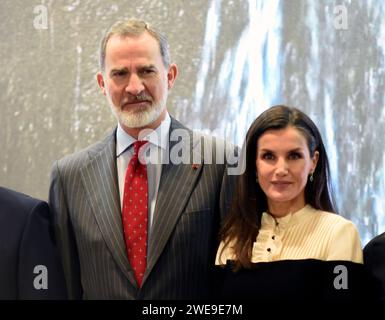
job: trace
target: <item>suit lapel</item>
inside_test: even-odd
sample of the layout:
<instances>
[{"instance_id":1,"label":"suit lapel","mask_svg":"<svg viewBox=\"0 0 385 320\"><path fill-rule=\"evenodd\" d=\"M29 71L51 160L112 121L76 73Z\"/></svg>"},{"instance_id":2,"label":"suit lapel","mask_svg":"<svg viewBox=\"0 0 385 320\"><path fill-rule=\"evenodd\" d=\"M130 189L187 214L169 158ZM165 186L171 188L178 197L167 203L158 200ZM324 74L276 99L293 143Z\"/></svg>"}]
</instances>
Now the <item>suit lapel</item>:
<instances>
[{"instance_id":1,"label":"suit lapel","mask_svg":"<svg viewBox=\"0 0 385 320\"><path fill-rule=\"evenodd\" d=\"M192 165L193 144L192 135L192 131L184 127L176 120L172 119L170 130L170 134L176 129L183 129L189 136L187 143L187 150L191 160L187 164L173 165L171 158L168 164L163 164L156 205L154 215L153 227L151 233L149 244L149 254L147 266L143 281L144 283L161 254L171 234L174 229L179 217L186 205L194 188L195 182L201 173L202 167L200 160L198 165ZM171 151L176 144L182 142L174 141L169 141L169 156Z\"/></svg>"},{"instance_id":2,"label":"suit lapel","mask_svg":"<svg viewBox=\"0 0 385 320\"><path fill-rule=\"evenodd\" d=\"M90 162L82 169L82 179L86 188L91 208L106 244L116 262L133 286L137 287L135 279L126 254L121 215L120 202L117 178L116 159L116 153L115 130L98 148L89 152L90 158Z\"/></svg>"}]
</instances>

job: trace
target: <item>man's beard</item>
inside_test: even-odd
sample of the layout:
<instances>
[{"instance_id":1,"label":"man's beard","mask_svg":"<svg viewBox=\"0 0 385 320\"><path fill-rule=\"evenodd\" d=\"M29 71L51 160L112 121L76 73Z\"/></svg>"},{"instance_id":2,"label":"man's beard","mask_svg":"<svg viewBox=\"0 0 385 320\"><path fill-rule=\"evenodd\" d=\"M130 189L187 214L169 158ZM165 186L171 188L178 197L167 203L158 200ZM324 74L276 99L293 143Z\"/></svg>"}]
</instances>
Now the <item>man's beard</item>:
<instances>
[{"instance_id":1,"label":"man's beard","mask_svg":"<svg viewBox=\"0 0 385 320\"><path fill-rule=\"evenodd\" d=\"M142 128L150 124L158 119L164 109L166 104L167 94L165 94L161 100L157 103L153 102L151 97L144 93L132 99L129 102L138 101L136 102L145 101L150 102L150 105L145 108L132 110L128 109L124 110L123 107L127 100L123 100L121 107L116 107L113 103L109 95L107 97L110 107L113 113L121 125L123 125L128 128Z\"/></svg>"}]
</instances>

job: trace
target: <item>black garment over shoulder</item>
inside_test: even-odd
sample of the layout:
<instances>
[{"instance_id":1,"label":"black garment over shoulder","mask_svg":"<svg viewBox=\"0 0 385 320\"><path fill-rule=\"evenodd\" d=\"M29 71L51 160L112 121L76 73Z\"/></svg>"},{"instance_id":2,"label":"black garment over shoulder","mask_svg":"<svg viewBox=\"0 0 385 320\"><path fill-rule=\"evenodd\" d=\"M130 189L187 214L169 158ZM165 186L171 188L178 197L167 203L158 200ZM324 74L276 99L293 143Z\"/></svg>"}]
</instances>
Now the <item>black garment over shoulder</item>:
<instances>
[{"instance_id":1,"label":"black garment over shoulder","mask_svg":"<svg viewBox=\"0 0 385 320\"><path fill-rule=\"evenodd\" d=\"M263 262L253 264L253 269L241 269L234 273L233 262L228 261L226 266L216 266L216 293L215 298L221 299L260 300L309 300L314 301L323 300L340 301L338 300L372 299L373 292L371 282L364 265L347 261L324 261L312 259L306 259L304 260L284 260L272 262Z\"/></svg>"}]
</instances>

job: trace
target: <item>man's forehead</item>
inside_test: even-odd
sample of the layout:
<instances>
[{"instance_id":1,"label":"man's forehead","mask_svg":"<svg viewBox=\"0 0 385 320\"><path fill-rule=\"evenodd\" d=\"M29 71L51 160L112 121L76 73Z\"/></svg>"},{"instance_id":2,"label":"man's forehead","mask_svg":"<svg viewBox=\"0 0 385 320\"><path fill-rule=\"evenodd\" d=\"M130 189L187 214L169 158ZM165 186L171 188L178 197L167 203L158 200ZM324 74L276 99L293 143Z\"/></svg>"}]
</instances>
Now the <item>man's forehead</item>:
<instances>
[{"instance_id":1,"label":"man's forehead","mask_svg":"<svg viewBox=\"0 0 385 320\"><path fill-rule=\"evenodd\" d=\"M111 35L107 42L106 46L106 50L107 48L117 44L128 43L146 43L155 45L159 48L159 44L156 38L146 31L142 33L137 35L129 34L126 35L116 34Z\"/></svg>"},{"instance_id":2,"label":"man's forehead","mask_svg":"<svg viewBox=\"0 0 385 320\"><path fill-rule=\"evenodd\" d=\"M161 58L161 54L159 46L157 42L154 38L150 36L136 37L125 37L115 36L109 40L106 47L106 60L124 59L131 58L147 58L154 59Z\"/></svg>"}]
</instances>

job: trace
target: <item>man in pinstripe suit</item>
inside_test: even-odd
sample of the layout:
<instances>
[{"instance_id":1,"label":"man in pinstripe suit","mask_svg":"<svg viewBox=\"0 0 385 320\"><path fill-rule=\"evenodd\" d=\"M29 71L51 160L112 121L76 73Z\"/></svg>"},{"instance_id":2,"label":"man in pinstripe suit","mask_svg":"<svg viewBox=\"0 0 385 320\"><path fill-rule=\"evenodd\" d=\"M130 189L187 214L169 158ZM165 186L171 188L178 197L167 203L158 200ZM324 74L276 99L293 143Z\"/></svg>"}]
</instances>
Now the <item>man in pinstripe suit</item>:
<instances>
[{"instance_id":1,"label":"man in pinstripe suit","mask_svg":"<svg viewBox=\"0 0 385 320\"><path fill-rule=\"evenodd\" d=\"M193 133L169 115L166 106L167 95L174 83L177 73L176 65L170 63L167 41L163 35L144 22L134 19L124 22L118 22L109 29L101 43L100 70L97 76L98 83L118 121L118 127L102 141L57 162L53 166L49 199L56 225L56 235L65 273L68 294L71 299L189 299L206 298L210 296L211 277L217 245L217 234L221 218L229 204L234 177L226 173L227 155L233 154L234 149L206 137L195 139ZM126 254L121 209L123 201L124 174L133 152L132 144L137 140L147 140L149 152L159 156L160 162L147 164L148 180L148 223L147 262L142 284L138 285ZM220 158L220 152L224 155L224 161L214 162ZM203 145L205 157L201 156Z\"/></svg>"}]
</instances>

